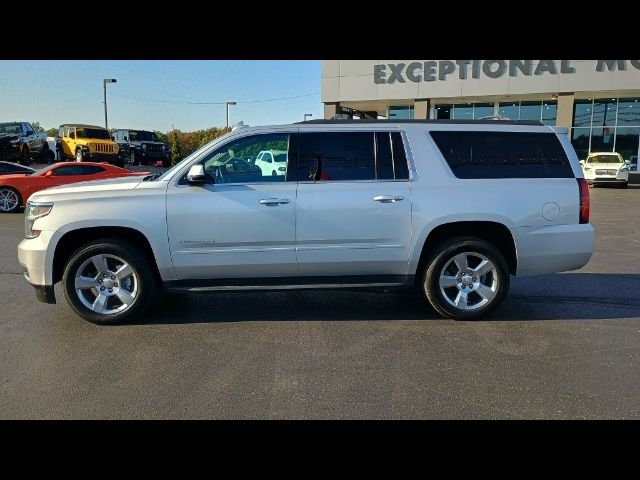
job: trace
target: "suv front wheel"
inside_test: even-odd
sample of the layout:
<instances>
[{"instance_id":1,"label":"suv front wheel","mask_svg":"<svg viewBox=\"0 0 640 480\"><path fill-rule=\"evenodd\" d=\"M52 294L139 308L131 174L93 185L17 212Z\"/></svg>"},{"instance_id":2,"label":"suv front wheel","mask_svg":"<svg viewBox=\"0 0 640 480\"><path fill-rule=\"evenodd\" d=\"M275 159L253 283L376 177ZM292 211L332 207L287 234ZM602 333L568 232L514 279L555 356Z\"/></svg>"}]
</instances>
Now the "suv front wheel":
<instances>
[{"instance_id":1,"label":"suv front wheel","mask_svg":"<svg viewBox=\"0 0 640 480\"><path fill-rule=\"evenodd\" d=\"M425 295L435 310L443 316L459 320L475 320L490 314L502 303L509 289L510 275L507 263L503 255L493 244L475 237L456 237L443 242L436 247L425 263L422 286Z\"/></svg>"},{"instance_id":2,"label":"suv front wheel","mask_svg":"<svg viewBox=\"0 0 640 480\"><path fill-rule=\"evenodd\" d=\"M81 247L72 255L65 267L62 281L64 294L73 310L84 319L97 324L114 324L129 321L144 311L150 304L155 286L155 277L143 253L134 244L111 238L96 240Z\"/></svg>"}]
</instances>

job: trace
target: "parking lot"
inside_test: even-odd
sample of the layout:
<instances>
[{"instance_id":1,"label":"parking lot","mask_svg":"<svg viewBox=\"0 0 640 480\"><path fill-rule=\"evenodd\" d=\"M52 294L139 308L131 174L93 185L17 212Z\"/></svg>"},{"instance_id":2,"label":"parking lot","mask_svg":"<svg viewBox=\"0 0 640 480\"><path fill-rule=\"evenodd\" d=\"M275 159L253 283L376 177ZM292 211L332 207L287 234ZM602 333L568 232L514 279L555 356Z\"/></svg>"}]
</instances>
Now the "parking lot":
<instances>
[{"instance_id":1,"label":"parking lot","mask_svg":"<svg viewBox=\"0 0 640 480\"><path fill-rule=\"evenodd\" d=\"M75 316L67 305L59 285L55 287L58 305L38 304L32 287L23 279L15 250L23 234L23 214L0 215L0 418L239 418L262 419L303 418L468 419L555 419L640 418L640 190L640 188L591 188L591 220L597 231L596 253L581 271L513 280L508 301L487 321L461 322L439 319L418 294L342 291L251 293L172 296L136 324L108 327L92 325Z\"/></svg>"}]
</instances>

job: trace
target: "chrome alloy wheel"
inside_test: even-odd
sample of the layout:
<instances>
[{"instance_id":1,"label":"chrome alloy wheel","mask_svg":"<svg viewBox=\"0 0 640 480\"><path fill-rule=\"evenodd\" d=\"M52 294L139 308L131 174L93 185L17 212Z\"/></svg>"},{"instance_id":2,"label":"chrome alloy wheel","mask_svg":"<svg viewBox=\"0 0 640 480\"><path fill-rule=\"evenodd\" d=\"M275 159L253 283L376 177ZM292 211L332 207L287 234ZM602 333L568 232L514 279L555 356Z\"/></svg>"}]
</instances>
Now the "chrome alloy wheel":
<instances>
[{"instance_id":1,"label":"chrome alloy wheel","mask_svg":"<svg viewBox=\"0 0 640 480\"><path fill-rule=\"evenodd\" d=\"M490 303L497 294L499 280L496 267L486 256L476 252L463 252L457 254L446 263L439 276L439 288L445 300L452 306L458 309L466 311L476 310Z\"/></svg>"},{"instance_id":2,"label":"chrome alloy wheel","mask_svg":"<svg viewBox=\"0 0 640 480\"><path fill-rule=\"evenodd\" d=\"M10 212L16 209L18 205L19 201L18 196L14 190L8 189L0 189L0 211L5 212Z\"/></svg>"},{"instance_id":3,"label":"chrome alloy wheel","mask_svg":"<svg viewBox=\"0 0 640 480\"><path fill-rule=\"evenodd\" d=\"M78 297L85 307L93 311L105 315L109 315L123 312L130 308L137 298L139 284L138 277L132 267L120 257L109 254L97 254L84 261L76 271L75 280L75 290Z\"/></svg>"}]
</instances>

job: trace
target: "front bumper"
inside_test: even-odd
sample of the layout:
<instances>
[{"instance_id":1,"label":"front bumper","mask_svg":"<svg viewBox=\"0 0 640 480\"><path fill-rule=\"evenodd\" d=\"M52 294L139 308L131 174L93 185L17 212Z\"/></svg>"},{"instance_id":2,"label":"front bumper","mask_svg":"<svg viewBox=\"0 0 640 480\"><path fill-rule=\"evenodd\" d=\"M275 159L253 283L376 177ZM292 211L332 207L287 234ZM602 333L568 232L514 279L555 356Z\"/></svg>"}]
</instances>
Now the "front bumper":
<instances>
[{"instance_id":1,"label":"front bumper","mask_svg":"<svg viewBox=\"0 0 640 480\"><path fill-rule=\"evenodd\" d=\"M36 290L36 299L43 303L52 304L56 303L55 295L53 286L39 286L33 285Z\"/></svg>"},{"instance_id":2,"label":"front bumper","mask_svg":"<svg viewBox=\"0 0 640 480\"><path fill-rule=\"evenodd\" d=\"M610 183L617 183L622 184L628 182L629 174L627 170L622 172L618 172L614 175L600 175L593 173L589 172L585 172L585 178L589 184Z\"/></svg>"},{"instance_id":3,"label":"front bumper","mask_svg":"<svg viewBox=\"0 0 640 480\"><path fill-rule=\"evenodd\" d=\"M40 301L48 303L55 303L55 297L53 293L52 270L53 259L48 257L48 246L55 232L42 231L39 237L32 239L23 239L18 246L18 260L23 269L24 277L36 290L36 298Z\"/></svg>"},{"instance_id":4,"label":"front bumper","mask_svg":"<svg viewBox=\"0 0 640 480\"><path fill-rule=\"evenodd\" d=\"M96 162L106 162L117 165L121 163L121 160L118 154L112 154L94 153L88 152L83 150L83 160L87 161Z\"/></svg>"},{"instance_id":5,"label":"front bumper","mask_svg":"<svg viewBox=\"0 0 640 480\"><path fill-rule=\"evenodd\" d=\"M628 183L628 176L627 178L605 177L596 177L596 178L586 181L590 184L624 184Z\"/></svg>"}]
</instances>

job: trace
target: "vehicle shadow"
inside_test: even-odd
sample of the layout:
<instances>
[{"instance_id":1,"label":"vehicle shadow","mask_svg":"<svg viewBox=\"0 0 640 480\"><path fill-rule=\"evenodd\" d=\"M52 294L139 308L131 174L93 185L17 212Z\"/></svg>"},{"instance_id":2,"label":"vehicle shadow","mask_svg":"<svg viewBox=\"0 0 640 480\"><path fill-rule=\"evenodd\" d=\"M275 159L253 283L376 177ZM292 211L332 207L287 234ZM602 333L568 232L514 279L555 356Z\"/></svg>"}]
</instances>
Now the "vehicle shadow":
<instances>
[{"instance_id":1,"label":"vehicle shadow","mask_svg":"<svg viewBox=\"0 0 640 480\"><path fill-rule=\"evenodd\" d=\"M234 292L206 294L164 294L162 302L152 307L145 315L141 316L135 324L172 324L287 321L367 321L438 320L442 319L431 308L418 290L392 291L318 291ZM584 319L620 319L640 317L640 302L634 295L640 288L640 274L627 274L565 273L533 277L512 279L510 292L504 304L485 321L579 320Z\"/></svg>"}]
</instances>

